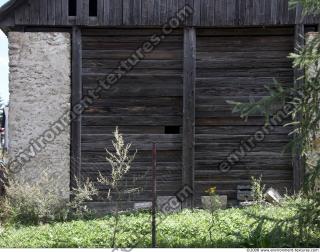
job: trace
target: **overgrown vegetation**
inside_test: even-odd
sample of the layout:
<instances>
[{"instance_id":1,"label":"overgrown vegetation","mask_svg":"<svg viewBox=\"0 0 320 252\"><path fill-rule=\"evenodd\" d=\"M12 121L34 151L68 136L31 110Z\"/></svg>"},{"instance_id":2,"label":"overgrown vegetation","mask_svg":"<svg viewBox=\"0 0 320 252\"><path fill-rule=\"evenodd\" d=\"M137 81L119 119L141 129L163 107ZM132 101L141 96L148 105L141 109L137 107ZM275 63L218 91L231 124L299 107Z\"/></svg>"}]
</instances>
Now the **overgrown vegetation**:
<instances>
[{"instance_id":1,"label":"overgrown vegetation","mask_svg":"<svg viewBox=\"0 0 320 252\"><path fill-rule=\"evenodd\" d=\"M158 247L201 247L216 248L223 247L319 247L320 230L314 225L305 230L303 239L300 239L300 228L299 223L309 217L302 215L303 219L299 220L297 213L301 213L300 208L310 208L313 203L298 197L288 199L279 206L263 207L256 206L240 209L216 210L215 215L215 223L211 229L211 240L208 231L211 226L210 219L211 213L203 210L189 211L164 216L160 214L158 218L164 217L166 219L158 225ZM83 221L76 221L31 227L16 228L12 227L7 229L0 234L0 247L11 247L30 248L39 247L43 248L60 247L90 247L103 248L112 246L114 216L110 215L102 219ZM131 213L119 215L119 231L117 235L116 247L151 247L151 229L149 213Z\"/></svg>"},{"instance_id":2,"label":"overgrown vegetation","mask_svg":"<svg viewBox=\"0 0 320 252\"><path fill-rule=\"evenodd\" d=\"M72 200L68 202L67 199L63 200L61 199L61 195L58 194L49 176L44 172L38 182L31 182L18 180L8 177L5 182L5 195L0 200L0 222L5 224L22 225L36 225L58 221L64 221L72 219L78 219L90 215L89 210L85 207L84 202L91 200L92 196L96 194L96 190L90 181L87 181L83 183L78 182L77 188L73 193Z\"/></svg>"}]
</instances>

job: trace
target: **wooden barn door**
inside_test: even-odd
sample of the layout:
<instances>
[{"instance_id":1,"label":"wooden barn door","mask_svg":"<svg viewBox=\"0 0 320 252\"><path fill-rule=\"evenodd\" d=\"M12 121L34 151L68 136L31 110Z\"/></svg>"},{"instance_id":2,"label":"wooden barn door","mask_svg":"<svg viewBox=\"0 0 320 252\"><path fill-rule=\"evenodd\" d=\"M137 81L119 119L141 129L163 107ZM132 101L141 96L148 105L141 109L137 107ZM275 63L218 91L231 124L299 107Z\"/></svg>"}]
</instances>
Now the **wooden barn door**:
<instances>
[{"instance_id":1,"label":"wooden barn door","mask_svg":"<svg viewBox=\"0 0 320 252\"><path fill-rule=\"evenodd\" d=\"M152 182L151 178L152 156L152 142L158 143L158 187L159 195L168 196L174 195L181 186L182 168L181 160L182 152L181 136L182 116L182 93L183 35L182 31L176 31L161 42L151 53L146 53L146 57L109 90L102 92L100 97L85 111L82 117L81 154L81 176L96 181L99 172L110 177L110 167L105 158L105 148L112 149L113 132L117 126L123 135L126 142L132 142L132 150L137 149L138 153L130 173L125 178L124 183L127 188L139 188L141 192L126 198L124 206L132 208L134 202L144 201L151 201ZM106 76L119 66L119 62L129 60L136 61L131 55L155 34L159 34L161 30L139 29L89 29L82 31L82 77L83 95L88 94L89 90L95 87L100 79ZM102 198L97 198L92 205L98 210L105 205ZM102 192L107 188L101 188Z\"/></svg>"},{"instance_id":2,"label":"wooden barn door","mask_svg":"<svg viewBox=\"0 0 320 252\"><path fill-rule=\"evenodd\" d=\"M274 85L273 77L284 86L293 85L293 72L290 61L287 57L289 53L293 51L294 41L294 31L290 28L250 28L246 29L197 29L197 68L196 91L196 126L195 179L196 201L199 205L201 195L206 195L205 191L210 187L216 186L219 194L228 195L230 200L235 200L237 196L237 185L250 185L250 177L263 175L264 183L281 189L285 188L292 189L293 172L292 167L292 158L290 154L280 154L288 142L288 130L279 125L267 135L265 139L233 165L229 171L224 173L219 170L219 164L226 161L230 153L239 149L241 143L249 138L262 128L264 121L263 116L258 114L252 117L246 122L236 114L232 114L231 106L225 101L229 100L238 101L248 101L249 96L259 99L269 94L264 85Z\"/></svg>"}]
</instances>

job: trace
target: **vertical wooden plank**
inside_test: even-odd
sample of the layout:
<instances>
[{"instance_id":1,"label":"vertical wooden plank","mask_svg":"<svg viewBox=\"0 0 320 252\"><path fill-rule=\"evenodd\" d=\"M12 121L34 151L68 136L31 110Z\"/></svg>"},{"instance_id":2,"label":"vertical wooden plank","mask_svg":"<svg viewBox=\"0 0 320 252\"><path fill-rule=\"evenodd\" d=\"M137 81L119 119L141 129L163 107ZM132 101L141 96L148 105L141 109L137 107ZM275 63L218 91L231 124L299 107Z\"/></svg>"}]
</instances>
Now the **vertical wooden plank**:
<instances>
[{"instance_id":1,"label":"vertical wooden plank","mask_svg":"<svg viewBox=\"0 0 320 252\"><path fill-rule=\"evenodd\" d=\"M47 1L49 0L41 0L40 3L39 10L40 8L40 24L42 25L46 25L48 22L48 3Z\"/></svg>"},{"instance_id":2,"label":"vertical wooden plank","mask_svg":"<svg viewBox=\"0 0 320 252\"><path fill-rule=\"evenodd\" d=\"M41 0L35 0L30 2L30 24L35 25L39 25L40 18L39 14L40 16L40 3L39 1Z\"/></svg>"},{"instance_id":3,"label":"vertical wooden plank","mask_svg":"<svg viewBox=\"0 0 320 252\"><path fill-rule=\"evenodd\" d=\"M26 24L29 24L30 22L30 4L31 3L27 2L24 7L24 21L22 21Z\"/></svg>"},{"instance_id":4,"label":"vertical wooden plank","mask_svg":"<svg viewBox=\"0 0 320 252\"><path fill-rule=\"evenodd\" d=\"M261 25L265 24L265 0L254 0L254 5L253 10L254 10L252 14L253 16L253 25Z\"/></svg>"},{"instance_id":5,"label":"vertical wooden plank","mask_svg":"<svg viewBox=\"0 0 320 252\"><path fill-rule=\"evenodd\" d=\"M132 25L132 24L136 25L140 25L142 21L142 15L141 13L142 9L142 5L141 1L143 0L123 0L123 23L128 25Z\"/></svg>"},{"instance_id":6,"label":"vertical wooden plank","mask_svg":"<svg viewBox=\"0 0 320 252\"><path fill-rule=\"evenodd\" d=\"M82 96L82 72L81 74L82 68L82 54L81 29L78 27L73 27L72 32L72 94L71 98L72 108L81 102ZM77 116L71 123L71 172L71 188L76 188L76 183L75 179L80 178L81 164L81 116Z\"/></svg>"},{"instance_id":7,"label":"vertical wooden plank","mask_svg":"<svg viewBox=\"0 0 320 252\"><path fill-rule=\"evenodd\" d=\"M59 25L62 24L62 4L61 0L52 0L55 1L55 25Z\"/></svg>"},{"instance_id":8,"label":"vertical wooden plank","mask_svg":"<svg viewBox=\"0 0 320 252\"><path fill-rule=\"evenodd\" d=\"M104 0L104 25L109 25L110 23L110 0Z\"/></svg>"},{"instance_id":9,"label":"vertical wooden plank","mask_svg":"<svg viewBox=\"0 0 320 252\"><path fill-rule=\"evenodd\" d=\"M268 0L266 0L265 3L265 24L270 24L271 22L271 5L272 1Z\"/></svg>"},{"instance_id":10,"label":"vertical wooden plank","mask_svg":"<svg viewBox=\"0 0 320 252\"><path fill-rule=\"evenodd\" d=\"M80 5L80 9L79 14L81 21L81 25L88 25L89 23L89 0L82 0L82 5Z\"/></svg>"},{"instance_id":11,"label":"vertical wooden plank","mask_svg":"<svg viewBox=\"0 0 320 252\"><path fill-rule=\"evenodd\" d=\"M24 18L25 14L24 7L26 5L23 5L19 7L20 8L15 9L14 14L15 19L15 23L16 25L23 24L24 24L24 20L25 22Z\"/></svg>"},{"instance_id":12,"label":"vertical wooden plank","mask_svg":"<svg viewBox=\"0 0 320 252\"><path fill-rule=\"evenodd\" d=\"M183 9L184 7L185 9L186 4L186 0L178 0L178 11ZM189 17L187 20L185 20L183 25L181 26L185 26L188 22L189 19L190 21Z\"/></svg>"},{"instance_id":13,"label":"vertical wooden plank","mask_svg":"<svg viewBox=\"0 0 320 252\"><path fill-rule=\"evenodd\" d=\"M252 25L253 21L253 17L255 13L254 12L254 0L246 0L246 9L245 14L246 12L245 20L245 24L248 25Z\"/></svg>"},{"instance_id":14,"label":"vertical wooden plank","mask_svg":"<svg viewBox=\"0 0 320 252\"><path fill-rule=\"evenodd\" d=\"M151 21L151 25L160 25L160 4L159 0L155 0L153 4L152 15L152 21L150 20Z\"/></svg>"},{"instance_id":15,"label":"vertical wooden plank","mask_svg":"<svg viewBox=\"0 0 320 252\"><path fill-rule=\"evenodd\" d=\"M108 4L107 8L109 12L108 17L109 17L109 21L108 25L122 25L123 21L122 22L123 12L123 1L121 0L107 0Z\"/></svg>"},{"instance_id":16,"label":"vertical wooden plank","mask_svg":"<svg viewBox=\"0 0 320 252\"><path fill-rule=\"evenodd\" d=\"M301 4L298 4L296 7L296 11L295 24L302 24L304 21L303 12L303 8Z\"/></svg>"},{"instance_id":17,"label":"vertical wooden plank","mask_svg":"<svg viewBox=\"0 0 320 252\"><path fill-rule=\"evenodd\" d=\"M184 185L187 185L194 190L194 175L195 163L194 159L195 155L195 92L196 70L196 32L194 28L184 28L184 67L183 74L184 78L183 83L184 83L183 92L183 181ZM194 205L194 201L193 197L187 200L184 204L184 208L192 208Z\"/></svg>"},{"instance_id":18,"label":"vertical wooden plank","mask_svg":"<svg viewBox=\"0 0 320 252\"><path fill-rule=\"evenodd\" d=\"M193 4L194 6L194 1L192 0L185 0L185 4L186 8L188 5L188 8L192 8L194 11L194 7ZM190 15L187 20L186 22L186 26L192 26L193 24L194 14L193 12L193 15Z\"/></svg>"},{"instance_id":19,"label":"vertical wooden plank","mask_svg":"<svg viewBox=\"0 0 320 252\"><path fill-rule=\"evenodd\" d=\"M200 26L201 24L201 1L199 0L194 0L193 7L194 12L193 17L193 25L196 26Z\"/></svg>"},{"instance_id":20,"label":"vertical wooden plank","mask_svg":"<svg viewBox=\"0 0 320 252\"><path fill-rule=\"evenodd\" d=\"M104 0L97 0L97 24L99 25L103 25L104 15Z\"/></svg>"},{"instance_id":21,"label":"vertical wooden plank","mask_svg":"<svg viewBox=\"0 0 320 252\"><path fill-rule=\"evenodd\" d=\"M288 21L288 13L289 15L288 6L288 1L286 0L278 0L278 14L277 23L280 24L286 24Z\"/></svg>"},{"instance_id":22,"label":"vertical wooden plank","mask_svg":"<svg viewBox=\"0 0 320 252\"><path fill-rule=\"evenodd\" d=\"M237 24L237 12L238 0L226 0L227 2L227 13L226 22L228 26L233 26Z\"/></svg>"},{"instance_id":23,"label":"vertical wooden plank","mask_svg":"<svg viewBox=\"0 0 320 252\"><path fill-rule=\"evenodd\" d=\"M238 21L239 25L243 25L245 24L246 16L246 0L239 0L239 19Z\"/></svg>"},{"instance_id":24,"label":"vertical wooden plank","mask_svg":"<svg viewBox=\"0 0 320 252\"><path fill-rule=\"evenodd\" d=\"M55 23L55 11L56 13L55 5L56 1L52 0L49 0L48 3L48 24L50 25L54 25Z\"/></svg>"},{"instance_id":25,"label":"vertical wooden plank","mask_svg":"<svg viewBox=\"0 0 320 252\"><path fill-rule=\"evenodd\" d=\"M187 0L178 0L178 10L180 10L185 7L187 1L188 2Z\"/></svg>"},{"instance_id":26,"label":"vertical wooden plank","mask_svg":"<svg viewBox=\"0 0 320 252\"><path fill-rule=\"evenodd\" d=\"M133 1L131 0L123 0L123 21L124 25L129 25L133 23L133 16L131 15L133 6Z\"/></svg>"},{"instance_id":27,"label":"vertical wooden plank","mask_svg":"<svg viewBox=\"0 0 320 252\"><path fill-rule=\"evenodd\" d=\"M293 159L293 178L294 176L293 187L295 191L296 192L297 192L302 188L304 177L304 168L303 161L300 154L299 150L294 154ZM305 45L304 32L304 24L299 24L295 25L295 37L294 41L295 51L299 50L300 49ZM299 69L294 69L294 83L295 87L299 87L303 86L303 80L298 78L304 75L304 71Z\"/></svg>"},{"instance_id":28,"label":"vertical wooden plank","mask_svg":"<svg viewBox=\"0 0 320 252\"><path fill-rule=\"evenodd\" d=\"M167 0L160 0L160 7L159 5L160 11L160 23L163 24L166 22L167 18Z\"/></svg>"},{"instance_id":29,"label":"vertical wooden plank","mask_svg":"<svg viewBox=\"0 0 320 252\"><path fill-rule=\"evenodd\" d=\"M61 16L62 24L64 25L68 25L69 9L69 7L68 0L62 0L62 11Z\"/></svg>"},{"instance_id":30,"label":"vertical wooden plank","mask_svg":"<svg viewBox=\"0 0 320 252\"><path fill-rule=\"evenodd\" d=\"M201 15L201 26L205 26L214 25L216 20L215 21L215 16L219 14L220 13L216 13L215 8L216 7L215 4L216 1L208 0L201 0L201 11L200 9Z\"/></svg>"},{"instance_id":31,"label":"vertical wooden plank","mask_svg":"<svg viewBox=\"0 0 320 252\"><path fill-rule=\"evenodd\" d=\"M282 0L283 3L282 18L283 16L282 20L282 24L288 24L289 20L289 2L286 0Z\"/></svg>"},{"instance_id":32,"label":"vertical wooden plank","mask_svg":"<svg viewBox=\"0 0 320 252\"><path fill-rule=\"evenodd\" d=\"M141 23L142 25L146 25L149 24L149 15L150 9L152 9L154 1L155 0L142 0L141 13Z\"/></svg>"},{"instance_id":33,"label":"vertical wooden plank","mask_svg":"<svg viewBox=\"0 0 320 252\"><path fill-rule=\"evenodd\" d=\"M178 1L176 0L167 0L167 20L176 15L176 14L178 10Z\"/></svg>"},{"instance_id":34,"label":"vertical wooden plank","mask_svg":"<svg viewBox=\"0 0 320 252\"><path fill-rule=\"evenodd\" d=\"M214 2L215 4L213 8L214 8L214 25L224 26L227 25L227 6L228 2L225 0L215 0ZM211 13L211 5L209 8L209 9ZM210 20L213 18L211 17L208 19Z\"/></svg>"}]
</instances>

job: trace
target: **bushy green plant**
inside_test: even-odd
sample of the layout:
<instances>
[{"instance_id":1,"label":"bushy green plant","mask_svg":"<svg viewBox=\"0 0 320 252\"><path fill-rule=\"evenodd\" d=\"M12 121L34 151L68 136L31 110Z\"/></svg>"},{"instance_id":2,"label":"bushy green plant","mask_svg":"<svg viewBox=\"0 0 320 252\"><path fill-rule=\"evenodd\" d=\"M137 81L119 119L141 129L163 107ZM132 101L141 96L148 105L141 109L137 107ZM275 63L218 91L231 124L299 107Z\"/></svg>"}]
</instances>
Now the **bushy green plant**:
<instances>
[{"instance_id":1,"label":"bushy green plant","mask_svg":"<svg viewBox=\"0 0 320 252\"><path fill-rule=\"evenodd\" d=\"M20 224L27 225L35 225L57 221L63 221L72 218L79 218L88 213L88 210L84 203L92 199L92 196L98 192L89 180L83 183L77 182L77 188L73 190L71 200L67 199L61 199L61 195L57 192L50 176L45 172L43 172L37 181L25 181L21 179L17 179L5 170L6 177L5 186L5 195L0 198L0 219L2 223ZM4 163L2 168L6 168L5 163Z\"/></svg>"},{"instance_id":2,"label":"bushy green plant","mask_svg":"<svg viewBox=\"0 0 320 252\"><path fill-rule=\"evenodd\" d=\"M64 205L54 191L49 188L44 189L41 185L46 184L51 185L48 183L49 177L45 175L37 182L30 182L14 180L12 179L8 180L5 189L6 194L2 199L2 206L5 210L3 218L11 222L18 224L36 224L45 223L56 220L62 220L64 215Z\"/></svg>"}]
</instances>

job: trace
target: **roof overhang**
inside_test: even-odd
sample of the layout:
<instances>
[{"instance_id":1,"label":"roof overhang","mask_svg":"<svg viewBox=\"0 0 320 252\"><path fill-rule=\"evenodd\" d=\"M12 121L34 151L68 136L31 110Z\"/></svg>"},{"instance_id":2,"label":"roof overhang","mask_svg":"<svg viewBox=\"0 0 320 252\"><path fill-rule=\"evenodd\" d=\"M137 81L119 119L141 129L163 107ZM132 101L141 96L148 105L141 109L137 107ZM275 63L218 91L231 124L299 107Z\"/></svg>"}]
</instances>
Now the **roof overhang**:
<instances>
[{"instance_id":1,"label":"roof overhang","mask_svg":"<svg viewBox=\"0 0 320 252\"><path fill-rule=\"evenodd\" d=\"M9 13L18 6L24 2L28 0L10 0L8 1L0 7L0 20L1 20L6 17L8 13Z\"/></svg>"}]
</instances>

